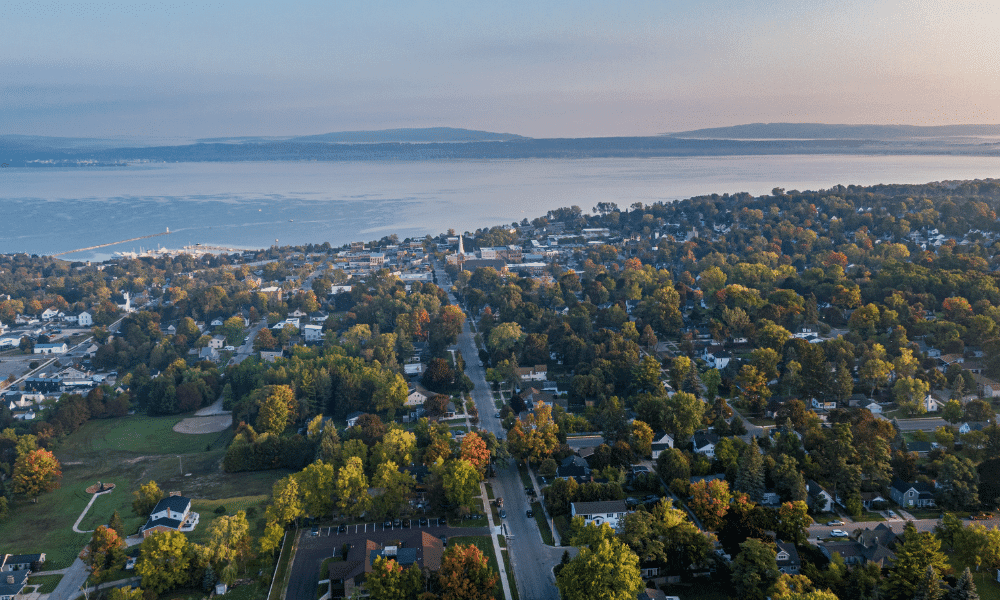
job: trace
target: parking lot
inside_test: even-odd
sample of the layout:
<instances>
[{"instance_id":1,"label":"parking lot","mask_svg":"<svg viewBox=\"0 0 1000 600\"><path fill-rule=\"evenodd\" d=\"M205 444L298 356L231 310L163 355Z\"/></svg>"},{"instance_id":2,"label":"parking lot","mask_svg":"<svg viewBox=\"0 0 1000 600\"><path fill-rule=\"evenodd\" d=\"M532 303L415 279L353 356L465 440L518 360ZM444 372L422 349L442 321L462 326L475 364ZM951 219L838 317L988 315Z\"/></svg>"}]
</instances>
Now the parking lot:
<instances>
[{"instance_id":1,"label":"parking lot","mask_svg":"<svg viewBox=\"0 0 1000 600\"><path fill-rule=\"evenodd\" d=\"M315 527L309 530L309 536L316 530L316 535L329 537L338 535L353 536L360 534L392 531L406 529L428 529L446 527L442 524L440 519L432 518L430 519L413 519L407 525L405 520L398 526L389 521L338 526L329 526ZM339 529L343 527L343 532Z\"/></svg>"}]
</instances>

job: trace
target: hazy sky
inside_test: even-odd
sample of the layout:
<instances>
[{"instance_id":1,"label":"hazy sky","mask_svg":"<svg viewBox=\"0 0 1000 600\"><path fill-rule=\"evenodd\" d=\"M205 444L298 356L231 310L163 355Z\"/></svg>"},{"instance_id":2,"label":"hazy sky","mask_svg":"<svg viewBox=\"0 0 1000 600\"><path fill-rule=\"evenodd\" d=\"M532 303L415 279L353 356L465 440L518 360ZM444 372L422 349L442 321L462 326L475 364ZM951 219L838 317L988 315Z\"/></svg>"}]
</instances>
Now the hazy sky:
<instances>
[{"instance_id":1,"label":"hazy sky","mask_svg":"<svg viewBox=\"0 0 1000 600\"><path fill-rule=\"evenodd\" d=\"M0 133L173 138L248 135L285 135L396 127L448 126L516 133L534 137L639 135L752 122L803 122L936 124L1000 123L1000 1L788 0L769 2L738 0L587 2L378 1L121 3L29 2L0 5Z\"/></svg>"}]
</instances>

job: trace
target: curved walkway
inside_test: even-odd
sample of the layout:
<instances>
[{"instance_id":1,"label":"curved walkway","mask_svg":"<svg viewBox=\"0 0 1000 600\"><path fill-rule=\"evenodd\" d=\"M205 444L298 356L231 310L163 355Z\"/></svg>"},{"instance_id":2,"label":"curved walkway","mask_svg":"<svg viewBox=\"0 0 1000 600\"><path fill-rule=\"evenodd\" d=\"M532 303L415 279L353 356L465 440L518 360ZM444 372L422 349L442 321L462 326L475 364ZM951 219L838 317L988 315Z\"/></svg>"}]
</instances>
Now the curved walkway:
<instances>
[{"instance_id":1,"label":"curved walkway","mask_svg":"<svg viewBox=\"0 0 1000 600\"><path fill-rule=\"evenodd\" d=\"M89 511L93 503L94 503L98 496L110 493L115 490L111 489L103 492L95 493L74 524L72 528L75 533L91 533L93 530L84 531L79 529L78 527Z\"/></svg>"}]
</instances>

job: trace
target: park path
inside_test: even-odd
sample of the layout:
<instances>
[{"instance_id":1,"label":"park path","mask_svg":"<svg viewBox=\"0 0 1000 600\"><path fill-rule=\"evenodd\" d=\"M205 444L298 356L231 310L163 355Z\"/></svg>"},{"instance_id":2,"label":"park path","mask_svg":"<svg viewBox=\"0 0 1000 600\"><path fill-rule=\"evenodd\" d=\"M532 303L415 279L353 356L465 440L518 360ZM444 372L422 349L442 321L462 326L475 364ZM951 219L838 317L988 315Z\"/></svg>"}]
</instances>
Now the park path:
<instances>
[{"instance_id":1,"label":"park path","mask_svg":"<svg viewBox=\"0 0 1000 600\"><path fill-rule=\"evenodd\" d=\"M93 530L84 531L79 529L79 525L85 517L98 496L112 492L114 489L93 494L91 499L87 505L83 510L79 517L72 527L73 531L79 533L91 533Z\"/></svg>"},{"instance_id":2,"label":"park path","mask_svg":"<svg viewBox=\"0 0 1000 600\"><path fill-rule=\"evenodd\" d=\"M195 416L207 416L226 415L231 414L231 411L223 410L223 396L221 395L214 403L195 412Z\"/></svg>"}]
</instances>

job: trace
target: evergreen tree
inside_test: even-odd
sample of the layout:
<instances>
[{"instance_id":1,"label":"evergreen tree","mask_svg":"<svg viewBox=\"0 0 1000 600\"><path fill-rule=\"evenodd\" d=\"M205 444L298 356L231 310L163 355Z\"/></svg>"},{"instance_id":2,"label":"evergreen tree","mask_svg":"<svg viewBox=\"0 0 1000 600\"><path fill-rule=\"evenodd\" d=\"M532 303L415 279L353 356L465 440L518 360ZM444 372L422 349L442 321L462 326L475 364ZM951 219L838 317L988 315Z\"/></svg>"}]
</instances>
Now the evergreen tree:
<instances>
[{"instance_id":1,"label":"evergreen tree","mask_svg":"<svg viewBox=\"0 0 1000 600\"><path fill-rule=\"evenodd\" d=\"M928 565L924 578L920 582L914 592L913 600L939 600L941 596L940 580L932 565Z\"/></svg>"},{"instance_id":2,"label":"evergreen tree","mask_svg":"<svg viewBox=\"0 0 1000 600\"><path fill-rule=\"evenodd\" d=\"M967 567L953 589L947 595L946 600L979 600L979 596L971 573L970 569Z\"/></svg>"},{"instance_id":3,"label":"evergreen tree","mask_svg":"<svg viewBox=\"0 0 1000 600\"><path fill-rule=\"evenodd\" d=\"M125 539L124 524L119 512L115 510L108 523L108 527L116 532L120 538Z\"/></svg>"},{"instance_id":4,"label":"evergreen tree","mask_svg":"<svg viewBox=\"0 0 1000 600\"><path fill-rule=\"evenodd\" d=\"M216 575L210 563L206 568L202 582L202 588L205 593L210 593L214 587L217 581Z\"/></svg>"},{"instance_id":5,"label":"evergreen tree","mask_svg":"<svg viewBox=\"0 0 1000 600\"><path fill-rule=\"evenodd\" d=\"M735 486L736 490L746 493L752 501L759 503L762 499L764 491L764 474L763 457L760 452L756 437L755 436L740 458Z\"/></svg>"}]
</instances>

